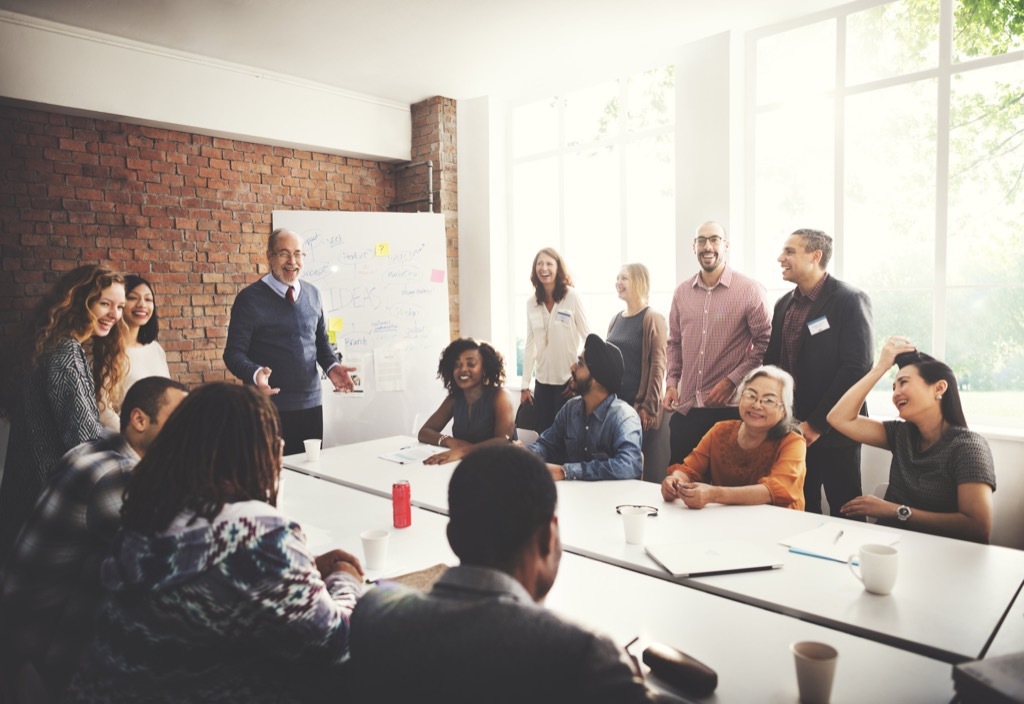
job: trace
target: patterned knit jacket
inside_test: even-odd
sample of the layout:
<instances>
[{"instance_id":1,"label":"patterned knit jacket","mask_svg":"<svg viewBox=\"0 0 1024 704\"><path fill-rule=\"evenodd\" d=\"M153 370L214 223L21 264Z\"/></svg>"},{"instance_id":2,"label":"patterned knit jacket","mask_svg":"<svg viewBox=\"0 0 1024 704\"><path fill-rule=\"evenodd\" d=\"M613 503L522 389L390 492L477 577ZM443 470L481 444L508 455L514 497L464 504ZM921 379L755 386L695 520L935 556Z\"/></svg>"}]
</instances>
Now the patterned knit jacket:
<instances>
[{"instance_id":1,"label":"patterned knit jacket","mask_svg":"<svg viewBox=\"0 0 1024 704\"><path fill-rule=\"evenodd\" d=\"M299 702L295 682L328 675L333 667L347 658L349 617L362 588L357 579L339 572L322 579L300 528L264 502L248 501L227 505L212 522L181 514L165 532L154 536L122 531L114 547L114 555L103 564L102 584L112 593L99 618L96 637L64 699L71 702Z\"/></svg>"}]
</instances>

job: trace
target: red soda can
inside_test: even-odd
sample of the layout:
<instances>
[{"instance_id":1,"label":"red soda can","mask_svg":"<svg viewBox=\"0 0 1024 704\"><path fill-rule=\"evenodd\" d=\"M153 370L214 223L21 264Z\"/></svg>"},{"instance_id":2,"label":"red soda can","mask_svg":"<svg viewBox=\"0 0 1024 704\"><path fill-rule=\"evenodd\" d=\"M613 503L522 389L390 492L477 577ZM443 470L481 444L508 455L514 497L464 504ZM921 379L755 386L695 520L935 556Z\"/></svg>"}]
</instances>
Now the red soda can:
<instances>
[{"instance_id":1,"label":"red soda can","mask_svg":"<svg viewBox=\"0 0 1024 704\"><path fill-rule=\"evenodd\" d=\"M400 480L393 484L392 490L393 512L393 517L394 527L399 528L409 527L411 524L411 489L408 480Z\"/></svg>"}]
</instances>

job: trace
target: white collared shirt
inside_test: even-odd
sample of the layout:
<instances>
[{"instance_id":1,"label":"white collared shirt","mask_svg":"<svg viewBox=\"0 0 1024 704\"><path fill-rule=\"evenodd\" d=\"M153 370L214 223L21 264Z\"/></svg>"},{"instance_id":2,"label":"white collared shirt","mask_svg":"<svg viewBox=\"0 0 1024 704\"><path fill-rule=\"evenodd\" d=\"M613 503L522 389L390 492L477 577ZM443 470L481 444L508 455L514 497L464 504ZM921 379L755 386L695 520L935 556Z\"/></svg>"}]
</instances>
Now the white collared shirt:
<instances>
[{"instance_id":1,"label":"white collared shirt","mask_svg":"<svg viewBox=\"0 0 1024 704\"><path fill-rule=\"evenodd\" d=\"M536 380L543 384L561 385L567 382L571 375L570 366L575 363L582 343L591 330L579 297L573 288L568 288L565 296L561 301L555 302L550 312L544 304L538 304L535 297L531 295L527 302L527 335L524 351L522 389L529 389L531 377L536 370Z\"/></svg>"}]
</instances>

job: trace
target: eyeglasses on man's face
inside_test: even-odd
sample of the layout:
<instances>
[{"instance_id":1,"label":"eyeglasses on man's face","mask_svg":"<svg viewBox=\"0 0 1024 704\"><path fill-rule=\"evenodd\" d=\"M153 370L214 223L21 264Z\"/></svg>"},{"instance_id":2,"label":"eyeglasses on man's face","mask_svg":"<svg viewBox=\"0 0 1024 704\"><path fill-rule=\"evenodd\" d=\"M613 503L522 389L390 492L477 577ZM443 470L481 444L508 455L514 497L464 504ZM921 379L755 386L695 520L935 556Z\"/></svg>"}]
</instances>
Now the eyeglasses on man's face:
<instances>
[{"instance_id":1,"label":"eyeglasses on man's face","mask_svg":"<svg viewBox=\"0 0 1024 704\"><path fill-rule=\"evenodd\" d=\"M292 251L282 249L273 253L275 257L281 260L302 260L306 255L306 253L300 250Z\"/></svg>"},{"instance_id":2,"label":"eyeglasses on man's face","mask_svg":"<svg viewBox=\"0 0 1024 704\"><path fill-rule=\"evenodd\" d=\"M772 410L781 407L781 401L773 396L759 396L755 391L748 389L741 394L741 400L751 404L759 403L765 410Z\"/></svg>"},{"instance_id":3,"label":"eyeglasses on man's face","mask_svg":"<svg viewBox=\"0 0 1024 704\"><path fill-rule=\"evenodd\" d=\"M723 241L723 237L715 235L710 237L699 236L695 238L695 242L697 246L703 246L710 243L714 246L719 246Z\"/></svg>"}]
</instances>

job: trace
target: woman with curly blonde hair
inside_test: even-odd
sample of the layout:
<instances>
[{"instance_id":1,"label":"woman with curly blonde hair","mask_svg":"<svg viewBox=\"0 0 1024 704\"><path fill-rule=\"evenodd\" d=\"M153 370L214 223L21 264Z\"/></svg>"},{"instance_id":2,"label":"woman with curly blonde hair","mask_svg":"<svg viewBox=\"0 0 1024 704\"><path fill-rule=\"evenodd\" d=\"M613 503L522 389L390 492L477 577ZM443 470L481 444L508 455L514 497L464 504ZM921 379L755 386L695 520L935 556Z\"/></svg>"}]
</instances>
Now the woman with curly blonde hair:
<instances>
[{"instance_id":1,"label":"woman with curly blonde hair","mask_svg":"<svg viewBox=\"0 0 1024 704\"><path fill-rule=\"evenodd\" d=\"M40 303L22 335L8 348L0 372L6 377L0 385L0 405L12 423L3 480L0 486L0 564L4 559L45 484L56 461L68 450L100 435L100 399L121 398L120 386L127 369L122 315L125 304L124 277L97 265L84 265L64 274Z\"/></svg>"}]
</instances>

